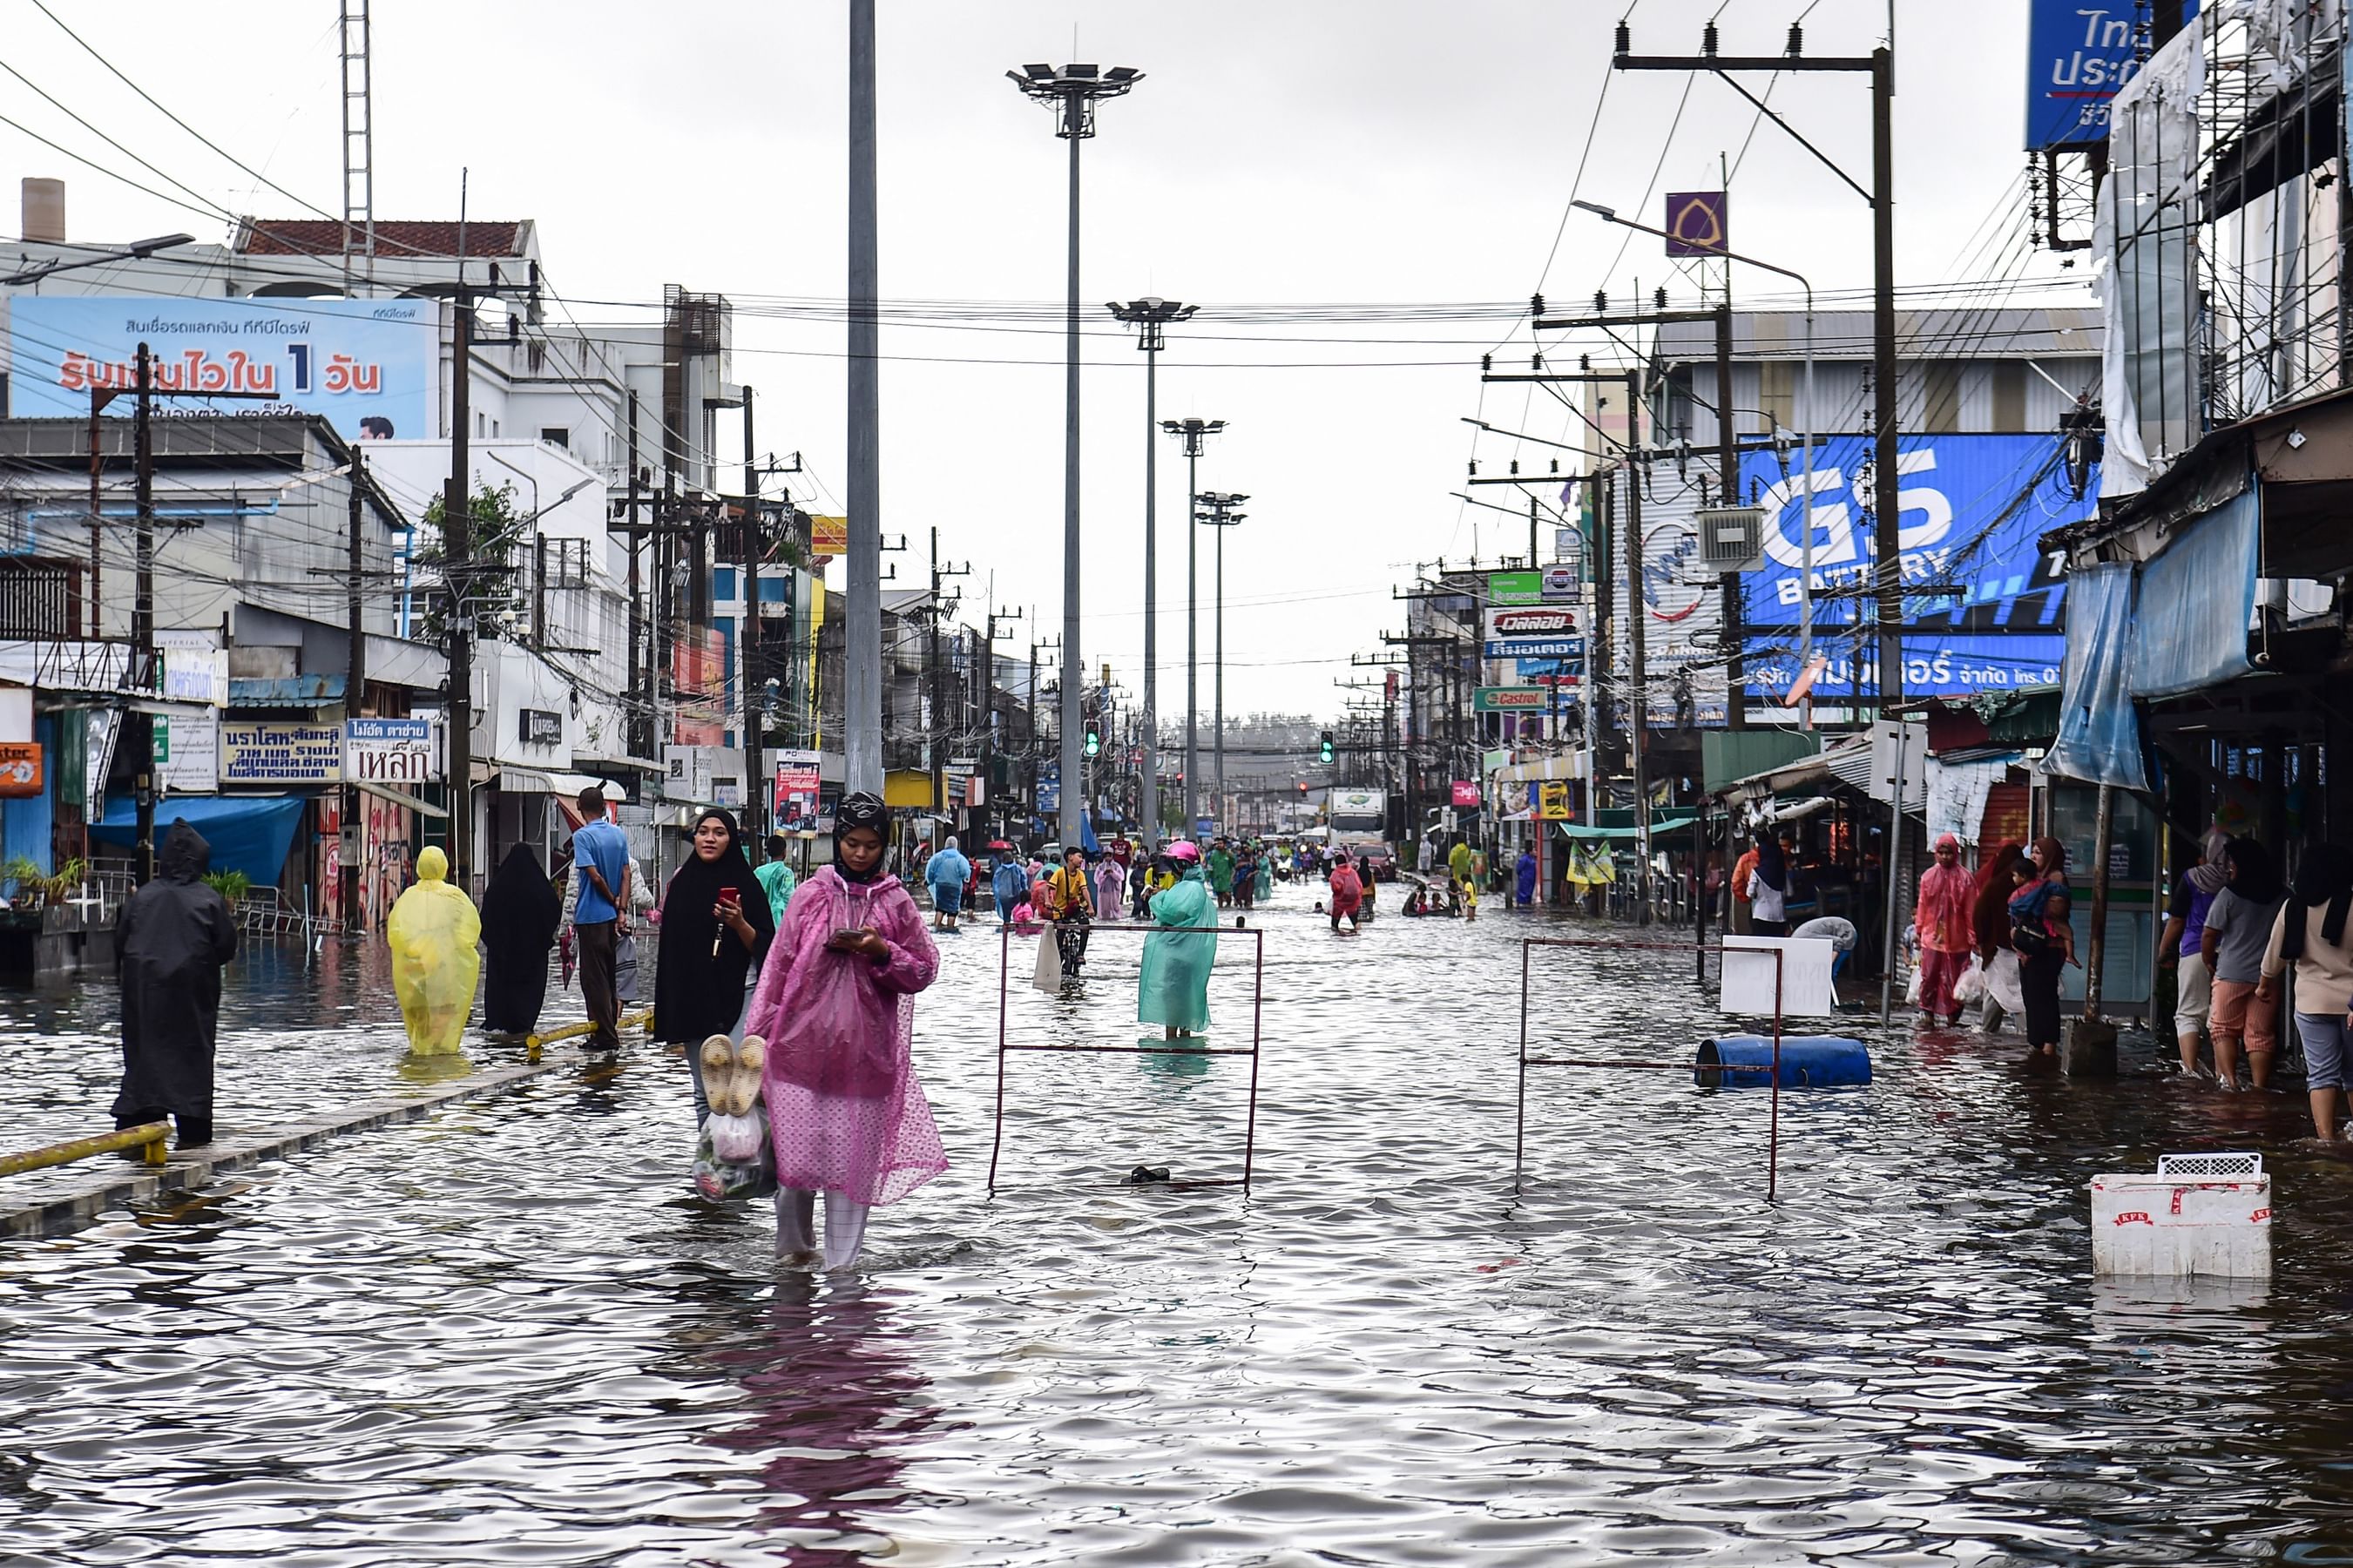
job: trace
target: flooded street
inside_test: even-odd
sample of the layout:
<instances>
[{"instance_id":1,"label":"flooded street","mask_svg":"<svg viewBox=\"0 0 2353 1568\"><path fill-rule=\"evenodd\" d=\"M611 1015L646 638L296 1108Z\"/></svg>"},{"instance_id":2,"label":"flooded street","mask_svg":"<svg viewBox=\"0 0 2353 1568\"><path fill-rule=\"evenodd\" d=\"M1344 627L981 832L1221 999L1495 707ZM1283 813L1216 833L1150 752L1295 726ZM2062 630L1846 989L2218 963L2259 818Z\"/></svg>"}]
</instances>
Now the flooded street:
<instances>
[{"instance_id":1,"label":"flooded street","mask_svg":"<svg viewBox=\"0 0 2353 1568\"><path fill-rule=\"evenodd\" d=\"M515 1092L322 1147L178 1207L0 1252L0 1563L1486 1563L2353 1561L2353 1475L2343 1463L2353 1168L2295 1148L2301 1096L2221 1097L2148 1075L2145 1043L2114 1086L2022 1079L2018 1037L1869 1028L1877 1079L1867 1090L1782 1096L1780 1204L1763 1203L1766 1097L1697 1091L1683 1074L1552 1070L1532 1077L1526 1180L1511 1173L1520 936L1633 933L1490 911L1477 925L1385 916L1358 936L1335 935L1288 889L1268 913L1255 1186L1127 1190L1113 1184L1139 1162L1211 1180L1239 1173L1249 1068L1246 1058L1015 1056L997 1196L987 1198L1000 942L990 923L945 939L943 977L917 1005L917 1054L955 1168L874 1222L865 1272L836 1280L776 1268L766 1208L723 1210L690 1194L691 1114L683 1064L634 1042L612 1067L564 1066ZM2281 1212L2273 1285L2135 1295L2094 1285L2084 1186L2094 1172L2150 1168L2159 1150L2242 1146L2269 1151ZM364 973L311 973L296 952L240 960L223 1018L223 1121L388 1089L400 1047L387 994ZM1587 1056L1678 1056L1721 1029L1683 953L1547 951L1537 958L1535 1039ZM114 1068L107 991L5 999L5 1028L30 1064L31 1126L11 1098L11 1145L96 1125ZM1082 1003L1027 989L1030 942L1014 942L1013 1038L1134 1045L1134 938L1103 931ZM1214 1045L1248 1043L1250 944L1227 941L1213 991Z\"/></svg>"}]
</instances>

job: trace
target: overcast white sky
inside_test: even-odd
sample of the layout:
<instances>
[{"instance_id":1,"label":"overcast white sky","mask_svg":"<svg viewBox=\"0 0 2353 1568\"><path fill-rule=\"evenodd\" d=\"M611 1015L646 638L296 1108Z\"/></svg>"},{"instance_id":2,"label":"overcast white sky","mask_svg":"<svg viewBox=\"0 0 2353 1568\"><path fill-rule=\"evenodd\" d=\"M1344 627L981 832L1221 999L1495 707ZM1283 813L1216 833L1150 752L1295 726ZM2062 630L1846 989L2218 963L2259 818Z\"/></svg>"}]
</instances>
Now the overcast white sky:
<instances>
[{"instance_id":1,"label":"overcast white sky","mask_svg":"<svg viewBox=\"0 0 2353 1568\"><path fill-rule=\"evenodd\" d=\"M1715 186L1718 157L1749 148L1731 186L1734 246L1809 272L1822 291L1869 284L1869 214L1862 202L1769 124L1718 81L1609 71L1613 5L1574 0L1198 0L1193 5L881 0L882 277L885 299L1059 302L1063 282L1063 145L1002 74L1021 61L1082 59L1149 73L1087 144L1084 291L1091 311L1085 424L1086 651L1134 688L1142 667L1143 358L1099 305L1151 292L1206 306L1162 357L1161 415L1226 418L1200 482L1252 497L1228 545L1228 710L1336 711L1347 658L1403 622L1390 594L1417 563L1525 546L1512 520L1451 500L1472 446L1466 414L1544 436L1567 433L1516 388L1481 397L1477 355L1507 333L1482 323L1259 326L1212 321L1219 303L1356 304L1583 300L1669 279L1654 243L1574 213L1552 254L1582 158L1580 194L1657 222L1659 192ZM476 217L537 219L552 287L575 300L657 300L667 281L736 298L736 374L759 388L761 446L806 452L825 510L844 488L842 327L760 317L761 297L838 298L844 280L846 5L465 4L405 0L375 8L377 216L454 217L462 164ZM899 581L919 581L926 530L976 573L964 585L974 622L993 570L997 602L1060 626L1062 393L1059 326L1000 321L1029 330L886 329L882 416L884 530L910 536ZM1897 254L1903 283L2002 273L2003 237L2020 227L2025 0L1904 0L1898 15ZM221 146L323 209L340 204L334 0L242 0L236 5L49 4L129 77ZM0 0L0 58L152 162L235 211L295 215L111 79L26 0ZM1862 54L1885 35L1885 5L1834 0L1628 0L1637 50L1690 53L1717 11L1726 52L1775 53L1802 11L1809 55ZM227 232L0 129L0 174L66 177L70 238L105 241L184 227L211 240ZM1771 100L1852 174L1868 174L1868 90L1862 77L1780 78ZM1181 711L1184 602L1181 464L1163 461L1162 711ZM14 79L0 76L0 113L128 173L132 166Z\"/></svg>"}]
</instances>

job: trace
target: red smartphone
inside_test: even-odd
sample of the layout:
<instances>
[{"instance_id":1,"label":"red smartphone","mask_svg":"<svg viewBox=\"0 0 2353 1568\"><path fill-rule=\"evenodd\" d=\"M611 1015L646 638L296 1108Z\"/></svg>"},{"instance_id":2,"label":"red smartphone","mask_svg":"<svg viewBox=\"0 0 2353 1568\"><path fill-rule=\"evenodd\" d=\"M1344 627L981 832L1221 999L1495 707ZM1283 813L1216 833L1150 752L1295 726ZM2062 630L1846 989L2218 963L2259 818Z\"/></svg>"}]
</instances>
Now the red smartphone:
<instances>
[{"instance_id":1,"label":"red smartphone","mask_svg":"<svg viewBox=\"0 0 2353 1568\"><path fill-rule=\"evenodd\" d=\"M740 889L730 887L720 889L719 901L723 904L732 907L740 907L741 900Z\"/></svg>"}]
</instances>

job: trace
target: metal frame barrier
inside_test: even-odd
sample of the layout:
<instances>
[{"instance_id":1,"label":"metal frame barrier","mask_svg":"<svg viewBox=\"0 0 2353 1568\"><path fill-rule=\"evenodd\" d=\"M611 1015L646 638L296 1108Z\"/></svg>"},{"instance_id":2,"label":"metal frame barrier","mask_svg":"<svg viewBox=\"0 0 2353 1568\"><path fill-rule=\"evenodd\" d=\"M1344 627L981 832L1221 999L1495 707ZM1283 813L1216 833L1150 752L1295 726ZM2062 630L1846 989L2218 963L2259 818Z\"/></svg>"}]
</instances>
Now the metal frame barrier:
<instances>
[{"instance_id":1,"label":"metal frame barrier","mask_svg":"<svg viewBox=\"0 0 2353 1568\"><path fill-rule=\"evenodd\" d=\"M59 1166L86 1157L135 1148L141 1150L143 1164L157 1168L167 1163L166 1142L171 1124L159 1121L89 1137L59 1142L20 1153L0 1155L0 1177Z\"/></svg>"},{"instance_id":2,"label":"metal frame barrier","mask_svg":"<svg viewBox=\"0 0 2353 1568\"><path fill-rule=\"evenodd\" d=\"M1731 950L1759 958L1771 957L1775 973L1775 1005L1773 1023L1773 1056L1770 1065L1721 1064L1708 1068L1679 1061L1532 1057L1527 1053L1532 950L1541 947L1689 953L1690 948L1682 943L1612 942L1599 939L1523 938L1514 1154L1514 1188L1524 1173L1525 1105L1528 1069L1533 1067L1617 1069L1769 1073L1769 1117L1767 1201L1775 1201L1778 1194L1778 1109L1783 1023L1781 1009L1784 955L1780 950L1744 949ZM1719 976L1725 949L1718 945Z\"/></svg>"},{"instance_id":3,"label":"metal frame barrier","mask_svg":"<svg viewBox=\"0 0 2353 1568\"><path fill-rule=\"evenodd\" d=\"M1219 1047L1176 1042L1155 1046L1109 1046L1012 1043L1008 1037L1009 953L1016 929L1010 924L1000 925L1000 963L995 1123L987 1183L987 1194L994 1197L1003 1135L1007 1059L1015 1051L1079 1055L1249 1057L1250 1065L1241 1175L1238 1178L1190 1179L1169 1182L1166 1185L1187 1188L1240 1185L1246 1193L1251 1184L1262 1025L1264 932L1261 929L1176 928L1133 922L1090 922L1090 936L1108 931L1160 933L1196 929L1227 941L1246 936L1254 942L1250 1044L1245 1047ZM1045 923L1040 940L1050 939L1054 927Z\"/></svg>"}]
</instances>

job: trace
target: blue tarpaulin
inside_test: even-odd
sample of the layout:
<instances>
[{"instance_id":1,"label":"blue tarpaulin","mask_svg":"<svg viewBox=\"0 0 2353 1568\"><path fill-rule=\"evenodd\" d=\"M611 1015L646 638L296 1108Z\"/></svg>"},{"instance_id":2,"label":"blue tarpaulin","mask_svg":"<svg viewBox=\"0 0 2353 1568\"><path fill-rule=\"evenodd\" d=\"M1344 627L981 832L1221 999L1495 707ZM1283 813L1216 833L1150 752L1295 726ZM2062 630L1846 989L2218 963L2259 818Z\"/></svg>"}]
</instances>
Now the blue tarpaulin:
<instances>
[{"instance_id":1,"label":"blue tarpaulin","mask_svg":"<svg viewBox=\"0 0 2353 1568\"><path fill-rule=\"evenodd\" d=\"M2129 694L2141 698L2168 697L2199 689L2252 672L2246 639L2253 612L2260 549L2259 488L2251 484L2245 491L2180 531L2167 549L2141 567L2129 671ZM2073 639L2070 637L2070 667L2072 672Z\"/></svg>"},{"instance_id":2,"label":"blue tarpaulin","mask_svg":"<svg viewBox=\"0 0 2353 1568\"><path fill-rule=\"evenodd\" d=\"M2043 765L2050 773L2135 790L2147 788L2137 721L2126 679L2134 650L2135 575L2129 563L2105 563L2079 569L2070 575L2063 694L2057 739Z\"/></svg>"},{"instance_id":3,"label":"blue tarpaulin","mask_svg":"<svg viewBox=\"0 0 2353 1568\"><path fill-rule=\"evenodd\" d=\"M258 888L278 884L307 799L300 796L262 797L186 795L164 798L155 805L155 838L159 849L173 820L184 817L206 841L211 849L210 870L215 873L241 872ZM91 837L102 842L129 848L135 841L134 804L126 797L112 802L105 818L91 826Z\"/></svg>"}]
</instances>

